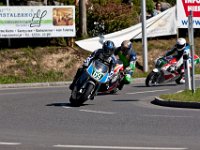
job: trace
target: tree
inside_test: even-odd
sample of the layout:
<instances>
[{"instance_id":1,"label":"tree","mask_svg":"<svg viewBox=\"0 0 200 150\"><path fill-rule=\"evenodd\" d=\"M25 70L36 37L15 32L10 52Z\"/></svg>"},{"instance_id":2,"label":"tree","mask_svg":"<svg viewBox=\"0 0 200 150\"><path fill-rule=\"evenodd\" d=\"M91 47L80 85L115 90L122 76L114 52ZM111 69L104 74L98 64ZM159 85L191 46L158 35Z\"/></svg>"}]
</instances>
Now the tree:
<instances>
[{"instance_id":1,"label":"tree","mask_svg":"<svg viewBox=\"0 0 200 150\"><path fill-rule=\"evenodd\" d=\"M87 35L87 21L86 6L86 0L79 0L79 14L80 12L79 17L80 25L79 23L80 29L81 38L82 37L87 37L88 33Z\"/></svg>"}]
</instances>

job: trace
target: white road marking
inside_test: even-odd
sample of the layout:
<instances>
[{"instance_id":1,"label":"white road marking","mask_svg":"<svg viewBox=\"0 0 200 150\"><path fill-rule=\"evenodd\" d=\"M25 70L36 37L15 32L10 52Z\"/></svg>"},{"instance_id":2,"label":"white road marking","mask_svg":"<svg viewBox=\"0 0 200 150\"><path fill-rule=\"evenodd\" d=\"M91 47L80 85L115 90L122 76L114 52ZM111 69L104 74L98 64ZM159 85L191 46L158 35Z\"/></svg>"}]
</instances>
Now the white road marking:
<instances>
[{"instance_id":1,"label":"white road marking","mask_svg":"<svg viewBox=\"0 0 200 150\"><path fill-rule=\"evenodd\" d=\"M125 93L128 94L132 95L136 94L149 93L159 92L164 91L168 91L170 89L162 89L164 90L159 90L147 91L139 92L129 93Z\"/></svg>"},{"instance_id":2,"label":"white road marking","mask_svg":"<svg viewBox=\"0 0 200 150\"><path fill-rule=\"evenodd\" d=\"M79 111L93 113L103 114L107 114L112 115L117 113L114 112L110 112L102 111L98 111L85 109L80 109Z\"/></svg>"},{"instance_id":3,"label":"white road marking","mask_svg":"<svg viewBox=\"0 0 200 150\"><path fill-rule=\"evenodd\" d=\"M11 145L16 146L17 145L21 145L21 143L9 142L0 142L0 145Z\"/></svg>"},{"instance_id":4,"label":"white road marking","mask_svg":"<svg viewBox=\"0 0 200 150\"><path fill-rule=\"evenodd\" d=\"M193 116L177 116L163 115L144 115L142 116L151 117L161 117L174 118L193 118Z\"/></svg>"},{"instance_id":5,"label":"white road marking","mask_svg":"<svg viewBox=\"0 0 200 150\"><path fill-rule=\"evenodd\" d=\"M70 109L72 107L63 106L62 107L66 109Z\"/></svg>"},{"instance_id":6,"label":"white road marking","mask_svg":"<svg viewBox=\"0 0 200 150\"><path fill-rule=\"evenodd\" d=\"M98 149L114 149L129 150L185 150L189 148L178 148L174 147L176 148L170 147L130 147L114 146L100 146L84 145L53 145L53 147L64 148L72 148L87 149L95 149L93 148Z\"/></svg>"}]
</instances>

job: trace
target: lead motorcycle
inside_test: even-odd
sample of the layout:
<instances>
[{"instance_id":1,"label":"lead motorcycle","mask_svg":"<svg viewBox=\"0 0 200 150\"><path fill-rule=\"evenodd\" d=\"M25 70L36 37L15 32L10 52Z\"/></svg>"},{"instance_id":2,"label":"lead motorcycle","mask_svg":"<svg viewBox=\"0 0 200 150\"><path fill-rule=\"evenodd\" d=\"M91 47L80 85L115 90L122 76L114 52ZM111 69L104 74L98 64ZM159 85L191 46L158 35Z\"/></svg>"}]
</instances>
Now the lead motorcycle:
<instances>
[{"instance_id":1,"label":"lead motorcycle","mask_svg":"<svg viewBox=\"0 0 200 150\"><path fill-rule=\"evenodd\" d=\"M74 88L71 93L70 102L72 105L79 106L83 104L86 101L90 99L93 99L102 83L103 84L104 84L108 82L109 73L109 69L108 65L104 64L105 63L101 60L100 59L96 60L93 60L90 65L86 68L76 82Z\"/></svg>"},{"instance_id":2,"label":"lead motorcycle","mask_svg":"<svg viewBox=\"0 0 200 150\"><path fill-rule=\"evenodd\" d=\"M178 84L182 83L180 82L183 77L183 73L182 75L178 72L176 71L172 72L171 69L175 67L177 63L177 59L173 57L169 56L165 57L160 57L156 59L155 63L155 67L148 75L145 81L146 86L151 87L151 86L155 86L162 83L166 83L174 81ZM194 55L194 62L195 64L200 63L199 60L200 60L198 55ZM179 61L179 62L183 61L183 57L181 61ZM183 68L182 68L180 69L185 69ZM191 64L190 67L191 69Z\"/></svg>"}]
</instances>

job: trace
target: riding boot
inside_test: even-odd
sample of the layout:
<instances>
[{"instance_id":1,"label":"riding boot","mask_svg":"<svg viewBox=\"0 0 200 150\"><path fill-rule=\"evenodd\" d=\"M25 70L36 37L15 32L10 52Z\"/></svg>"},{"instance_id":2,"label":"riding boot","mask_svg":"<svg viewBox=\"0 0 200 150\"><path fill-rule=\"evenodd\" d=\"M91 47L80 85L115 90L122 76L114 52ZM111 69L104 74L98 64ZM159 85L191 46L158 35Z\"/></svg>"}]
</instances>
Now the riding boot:
<instances>
[{"instance_id":1,"label":"riding boot","mask_svg":"<svg viewBox=\"0 0 200 150\"><path fill-rule=\"evenodd\" d=\"M122 90L124 86L125 83L122 81L121 81L118 87L119 90Z\"/></svg>"}]
</instances>

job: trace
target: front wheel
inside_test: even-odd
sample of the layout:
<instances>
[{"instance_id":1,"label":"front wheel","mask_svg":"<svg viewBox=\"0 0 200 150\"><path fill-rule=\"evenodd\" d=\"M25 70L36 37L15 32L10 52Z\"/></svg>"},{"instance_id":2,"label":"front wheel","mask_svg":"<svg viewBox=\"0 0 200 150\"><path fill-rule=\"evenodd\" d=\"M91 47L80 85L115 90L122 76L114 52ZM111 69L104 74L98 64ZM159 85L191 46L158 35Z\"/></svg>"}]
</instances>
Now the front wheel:
<instances>
[{"instance_id":1,"label":"front wheel","mask_svg":"<svg viewBox=\"0 0 200 150\"><path fill-rule=\"evenodd\" d=\"M150 72L145 81L146 86L149 87L156 86L157 84L157 73L152 71L151 74Z\"/></svg>"},{"instance_id":2,"label":"front wheel","mask_svg":"<svg viewBox=\"0 0 200 150\"><path fill-rule=\"evenodd\" d=\"M74 106L79 106L83 104L84 102L88 100L93 92L94 88L94 85L90 83L88 83L85 88L83 93L81 93L82 94L76 97L79 97L75 99L71 97L73 96L70 97L70 103ZM76 93L79 94L80 94L80 93Z\"/></svg>"}]
</instances>

